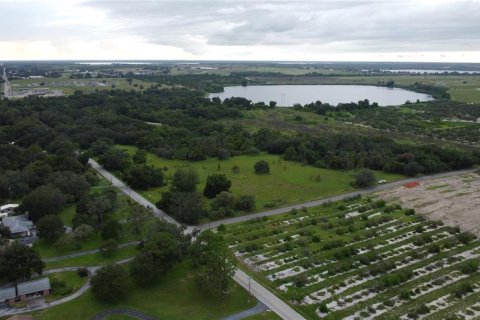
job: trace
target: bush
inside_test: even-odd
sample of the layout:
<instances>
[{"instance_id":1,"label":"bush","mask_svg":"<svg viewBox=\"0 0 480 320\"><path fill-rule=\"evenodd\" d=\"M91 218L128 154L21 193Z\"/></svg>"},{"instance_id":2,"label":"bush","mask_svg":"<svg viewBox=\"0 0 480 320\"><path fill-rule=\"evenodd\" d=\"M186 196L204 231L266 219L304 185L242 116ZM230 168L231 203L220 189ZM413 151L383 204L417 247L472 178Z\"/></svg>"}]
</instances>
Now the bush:
<instances>
[{"instance_id":1,"label":"bush","mask_svg":"<svg viewBox=\"0 0 480 320\"><path fill-rule=\"evenodd\" d=\"M471 274L477 271L479 267L479 261L477 260L468 260L460 265L460 271L465 274Z\"/></svg>"},{"instance_id":2,"label":"bush","mask_svg":"<svg viewBox=\"0 0 480 320\"><path fill-rule=\"evenodd\" d=\"M476 237L472 234L468 232L462 232L457 235L458 242L459 241L463 244L467 244L474 240Z\"/></svg>"},{"instance_id":3,"label":"bush","mask_svg":"<svg viewBox=\"0 0 480 320\"><path fill-rule=\"evenodd\" d=\"M235 204L235 208L238 210L246 211L249 212L254 210L256 205L255 204L255 196L251 195L244 195L239 197Z\"/></svg>"},{"instance_id":4,"label":"bush","mask_svg":"<svg viewBox=\"0 0 480 320\"><path fill-rule=\"evenodd\" d=\"M77 274L81 277L87 277L89 274L89 272L87 268L85 267L81 267L77 269Z\"/></svg>"},{"instance_id":5,"label":"bush","mask_svg":"<svg viewBox=\"0 0 480 320\"><path fill-rule=\"evenodd\" d=\"M362 170L355 176L355 180L354 184L358 187L362 188L371 186L375 184L376 180L375 176L372 171L368 170Z\"/></svg>"},{"instance_id":6,"label":"bush","mask_svg":"<svg viewBox=\"0 0 480 320\"><path fill-rule=\"evenodd\" d=\"M414 214L416 213L414 209L408 209L405 211L405 215L408 216L416 215Z\"/></svg>"},{"instance_id":7,"label":"bush","mask_svg":"<svg viewBox=\"0 0 480 320\"><path fill-rule=\"evenodd\" d=\"M268 162L264 160L259 160L261 161L257 161L254 166L255 172L257 174L268 174L270 173L270 169L269 164Z\"/></svg>"},{"instance_id":8,"label":"bush","mask_svg":"<svg viewBox=\"0 0 480 320\"><path fill-rule=\"evenodd\" d=\"M53 276L53 277L50 278L50 281L52 292L56 294L57 295L63 296L68 294L72 292L73 290L72 286L69 285L64 281Z\"/></svg>"}]
</instances>

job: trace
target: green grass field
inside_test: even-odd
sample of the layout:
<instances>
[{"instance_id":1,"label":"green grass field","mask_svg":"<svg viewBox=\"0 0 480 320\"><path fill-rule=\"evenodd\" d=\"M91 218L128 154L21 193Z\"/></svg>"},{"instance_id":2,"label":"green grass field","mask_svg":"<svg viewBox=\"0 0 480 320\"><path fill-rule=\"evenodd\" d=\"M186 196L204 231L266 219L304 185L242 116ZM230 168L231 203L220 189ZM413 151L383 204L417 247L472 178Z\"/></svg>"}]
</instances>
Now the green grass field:
<instances>
[{"instance_id":1,"label":"green grass field","mask_svg":"<svg viewBox=\"0 0 480 320\"><path fill-rule=\"evenodd\" d=\"M66 284L66 288L64 290L56 291L53 289L50 295L46 297L46 301L53 301L68 295L78 290L85 284L88 279L87 277L80 277L77 272L57 272L59 273L48 274L51 284L54 279L62 280Z\"/></svg>"},{"instance_id":2,"label":"green grass field","mask_svg":"<svg viewBox=\"0 0 480 320\"><path fill-rule=\"evenodd\" d=\"M163 159L148 153L147 163L159 168L168 167L166 174L168 180L176 169L183 167L194 167L198 171L200 178L199 190L203 191L207 176L216 173L225 174L232 182L231 191L238 195L255 195L256 199L257 210L262 211L266 207L277 207L325 197L355 190L350 184L354 179L355 171L341 171L322 169L294 162L282 160L279 156L262 153L254 156L239 156L226 160L211 159L193 162ZM141 192L145 197L155 203L161 198L161 192L168 189L169 185ZM267 175L258 175L254 173L254 163L260 160L269 161L271 173ZM399 175L376 172L376 178L389 181L401 179ZM137 147L121 145L117 147L133 154ZM231 169L236 164L240 169L240 173L233 173Z\"/></svg>"},{"instance_id":3,"label":"green grass field","mask_svg":"<svg viewBox=\"0 0 480 320\"><path fill-rule=\"evenodd\" d=\"M99 253L90 254L67 259L57 261L47 262L45 270L65 267L88 266L94 266L109 263L126 259L134 256L139 253L135 245L125 247L120 248L111 256L106 257Z\"/></svg>"},{"instance_id":4,"label":"green grass field","mask_svg":"<svg viewBox=\"0 0 480 320\"><path fill-rule=\"evenodd\" d=\"M129 297L116 304L107 304L99 302L94 298L90 290L79 298L69 302L43 311L36 312L32 315L39 320L60 320L67 319L72 320L89 319L99 312L113 308L129 308L138 310L148 315L162 319L189 320L209 320L218 319L254 306L257 302L244 289L235 284L227 295L202 293L195 288L194 281L195 272L191 268L188 261L177 265L156 284L151 287L134 287ZM118 319L129 319L124 317Z\"/></svg>"}]
</instances>

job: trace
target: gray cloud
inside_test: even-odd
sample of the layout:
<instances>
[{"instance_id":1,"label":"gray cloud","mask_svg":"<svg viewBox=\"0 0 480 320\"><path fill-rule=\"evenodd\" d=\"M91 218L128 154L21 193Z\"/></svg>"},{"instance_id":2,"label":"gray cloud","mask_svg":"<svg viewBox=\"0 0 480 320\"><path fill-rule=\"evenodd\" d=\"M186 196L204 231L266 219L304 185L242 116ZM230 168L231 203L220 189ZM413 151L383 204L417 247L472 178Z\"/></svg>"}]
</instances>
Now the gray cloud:
<instances>
[{"instance_id":1,"label":"gray cloud","mask_svg":"<svg viewBox=\"0 0 480 320\"><path fill-rule=\"evenodd\" d=\"M177 46L189 51L198 50L203 46L250 46L254 45L271 46L308 46L320 48L326 52L344 51L349 52L359 51L365 52L430 51L462 51L480 50L480 1L455 1L441 2L417 1L177 1L167 1L103 1L88 2L83 5L103 9L110 18L125 23L122 31L144 37L149 41L157 44Z\"/></svg>"}]
</instances>

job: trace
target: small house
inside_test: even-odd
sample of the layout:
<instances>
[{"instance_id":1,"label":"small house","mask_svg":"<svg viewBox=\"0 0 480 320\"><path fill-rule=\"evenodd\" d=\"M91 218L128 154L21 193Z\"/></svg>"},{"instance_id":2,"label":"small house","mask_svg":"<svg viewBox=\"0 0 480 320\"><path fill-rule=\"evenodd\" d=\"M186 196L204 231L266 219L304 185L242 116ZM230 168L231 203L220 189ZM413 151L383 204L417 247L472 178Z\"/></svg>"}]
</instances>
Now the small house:
<instances>
[{"instance_id":1,"label":"small house","mask_svg":"<svg viewBox=\"0 0 480 320\"><path fill-rule=\"evenodd\" d=\"M32 236L32 231L34 228L33 222L25 215L20 215L18 216L7 216L2 219L2 224L10 230L11 236L13 238L28 237Z\"/></svg>"},{"instance_id":2,"label":"small house","mask_svg":"<svg viewBox=\"0 0 480 320\"><path fill-rule=\"evenodd\" d=\"M36 279L23 282L19 283L15 286L0 289L0 304L4 303L8 304L12 304L18 301L23 301L31 297L35 297L46 296L50 294L51 287L50 282L48 277Z\"/></svg>"},{"instance_id":3,"label":"small house","mask_svg":"<svg viewBox=\"0 0 480 320\"><path fill-rule=\"evenodd\" d=\"M19 283L17 285L17 299L24 300L30 297L45 296L49 295L51 289L49 277L42 278Z\"/></svg>"}]
</instances>

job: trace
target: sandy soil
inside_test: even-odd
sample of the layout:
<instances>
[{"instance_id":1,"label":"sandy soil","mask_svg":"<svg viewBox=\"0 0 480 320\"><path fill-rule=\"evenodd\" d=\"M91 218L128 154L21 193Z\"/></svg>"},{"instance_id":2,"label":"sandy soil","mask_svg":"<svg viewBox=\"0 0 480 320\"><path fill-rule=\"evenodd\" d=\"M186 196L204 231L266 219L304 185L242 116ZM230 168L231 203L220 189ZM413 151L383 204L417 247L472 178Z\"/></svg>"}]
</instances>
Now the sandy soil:
<instances>
[{"instance_id":1,"label":"sandy soil","mask_svg":"<svg viewBox=\"0 0 480 320\"><path fill-rule=\"evenodd\" d=\"M423 181L418 186L411 188L407 188L403 186L383 191L377 194L385 200L399 202L405 208L414 208L416 212L422 214L431 219L443 221L446 225L458 226L463 230L472 232L480 236L480 175L476 173L471 173L462 175Z\"/></svg>"}]
</instances>

